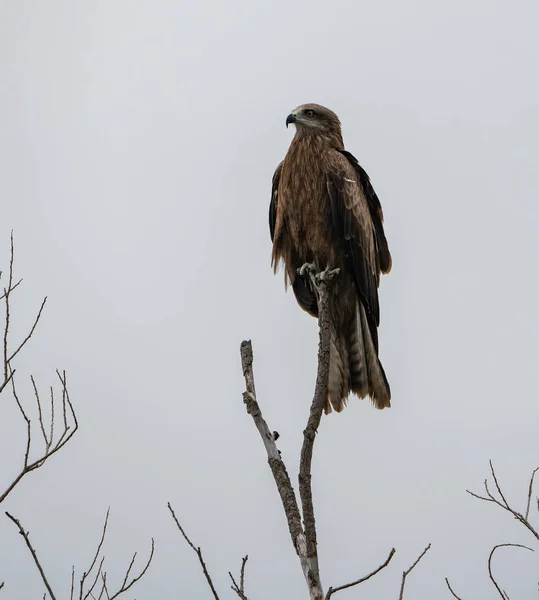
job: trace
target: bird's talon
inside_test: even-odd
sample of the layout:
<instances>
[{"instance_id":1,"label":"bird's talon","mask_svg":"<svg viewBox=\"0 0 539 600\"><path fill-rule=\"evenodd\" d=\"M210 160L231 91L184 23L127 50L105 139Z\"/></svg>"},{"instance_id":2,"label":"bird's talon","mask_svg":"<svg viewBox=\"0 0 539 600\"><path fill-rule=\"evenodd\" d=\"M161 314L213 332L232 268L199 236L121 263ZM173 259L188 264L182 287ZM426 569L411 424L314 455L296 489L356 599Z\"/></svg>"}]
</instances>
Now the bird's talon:
<instances>
[{"instance_id":1,"label":"bird's talon","mask_svg":"<svg viewBox=\"0 0 539 600\"><path fill-rule=\"evenodd\" d=\"M300 276L311 275L315 272L316 272L316 265L313 263L305 263L297 271Z\"/></svg>"}]
</instances>

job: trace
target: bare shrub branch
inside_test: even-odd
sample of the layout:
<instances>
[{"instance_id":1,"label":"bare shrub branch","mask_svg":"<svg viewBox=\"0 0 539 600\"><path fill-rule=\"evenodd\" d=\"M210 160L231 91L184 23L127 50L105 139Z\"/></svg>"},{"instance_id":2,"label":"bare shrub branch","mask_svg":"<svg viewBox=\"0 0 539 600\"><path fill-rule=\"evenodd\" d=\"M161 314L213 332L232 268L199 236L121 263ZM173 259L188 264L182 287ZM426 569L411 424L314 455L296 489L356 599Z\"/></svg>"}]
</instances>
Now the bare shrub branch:
<instances>
[{"instance_id":1,"label":"bare shrub branch","mask_svg":"<svg viewBox=\"0 0 539 600\"><path fill-rule=\"evenodd\" d=\"M495 545L490 553L488 560L488 568L489 576L492 582L499 594L503 600L508 600L508 596L506 592L501 589L494 577L492 570L492 560L495 553L497 549L504 547L514 547L523 548L533 552L533 549L523 545L508 543Z\"/></svg>"},{"instance_id":2,"label":"bare shrub branch","mask_svg":"<svg viewBox=\"0 0 539 600\"><path fill-rule=\"evenodd\" d=\"M445 581L448 588L453 597L458 600L462 600L462 598L457 595L452 588L449 582L448 578L445 578Z\"/></svg>"},{"instance_id":3,"label":"bare shrub branch","mask_svg":"<svg viewBox=\"0 0 539 600\"><path fill-rule=\"evenodd\" d=\"M18 527L19 531L25 542L31 554L35 564L38 569L41 576L43 582L52 600L57 600L54 594L38 558L37 554L32 545L29 539L29 533L24 530L19 520L14 517L10 513L6 512L7 517Z\"/></svg>"},{"instance_id":4,"label":"bare shrub branch","mask_svg":"<svg viewBox=\"0 0 539 600\"><path fill-rule=\"evenodd\" d=\"M422 552L413 564L409 568L407 571L403 571L399 596L399 600L402 600L404 596L404 591L406 579L411 572L417 565L425 555L431 548L431 544L429 543Z\"/></svg>"},{"instance_id":5,"label":"bare shrub branch","mask_svg":"<svg viewBox=\"0 0 539 600\"><path fill-rule=\"evenodd\" d=\"M526 505L525 519L528 521L531 502L531 500L535 475L539 470L538 466L532 473L529 484L528 490L527 507ZM539 498L538 500L538 510L539 508Z\"/></svg>"},{"instance_id":6,"label":"bare shrub branch","mask_svg":"<svg viewBox=\"0 0 539 600\"><path fill-rule=\"evenodd\" d=\"M202 552L200 547L196 547L189 538L182 527L178 520L170 503L167 504L169 510L176 525L184 538L188 544L198 557L203 573L209 586L211 590L215 600L219 600L219 597L217 593L210 575L204 562Z\"/></svg>"},{"instance_id":7,"label":"bare shrub branch","mask_svg":"<svg viewBox=\"0 0 539 600\"><path fill-rule=\"evenodd\" d=\"M330 587L325 597L325 600L329 600L333 594L340 591L360 584L374 576L388 565L395 553L395 547L390 552L385 562L382 564L369 574L353 582L343 585L334 588Z\"/></svg>"},{"instance_id":8,"label":"bare shrub branch","mask_svg":"<svg viewBox=\"0 0 539 600\"><path fill-rule=\"evenodd\" d=\"M25 475L39 468L52 456L64 447L78 430L78 421L69 396L65 371L61 374L58 370L57 375L61 383L62 395L62 414L63 428L58 439L54 440L54 418L55 404L53 394L51 397L48 410L51 418L51 437L49 438L46 432L43 412L39 393L32 377L38 409L39 426L44 440L44 451L35 460L30 460L30 455L32 443L32 430L31 421L23 407L18 395L15 379L11 377L12 392L21 415L26 424L26 449L22 467L17 476L0 496L0 503L3 502Z\"/></svg>"},{"instance_id":9,"label":"bare shrub branch","mask_svg":"<svg viewBox=\"0 0 539 600\"><path fill-rule=\"evenodd\" d=\"M41 318L47 299L43 300L29 332L13 351L10 347L11 303L13 291L21 284L22 278L14 284L14 243L13 232L11 232L9 270L7 281L1 299L4 300L5 310L3 333L3 380L0 384L0 394L9 385L18 408L26 426L26 440L23 466L15 478L0 495L1 504L22 479L30 472L41 467L50 457L61 449L71 438L78 429L78 424L74 410L69 397L65 373L57 372L62 388L62 411L63 429L55 440L55 405L54 392L51 387L51 398L44 410L36 383L32 375L31 380L37 405L38 421L44 446L43 450L35 460L30 460L32 441L32 421L19 398L15 377L15 370L12 363L32 337ZM48 434L46 430L45 419L49 419Z\"/></svg>"},{"instance_id":10,"label":"bare shrub branch","mask_svg":"<svg viewBox=\"0 0 539 600\"><path fill-rule=\"evenodd\" d=\"M79 584L79 600L95 599L94 591L98 589L100 584L99 598L106 596L107 600L113 600L133 587L147 572L154 556L154 539L151 540L151 551L148 559L138 575L131 576L137 553L133 555L124 577L121 585L115 593L110 594L107 585L107 575L104 570L105 556L100 556L107 532L110 511L108 509L100 540L89 569L82 574ZM57 600L51 587L40 562L37 553L30 542L29 533L25 531L20 522L10 514L6 512L7 516L18 526L19 532L23 537L28 548L40 573L43 582L52 600ZM75 588L75 569L73 565L71 575L70 600L74 600Z\"/></svg>"},{"instance_id":11,"label":"bare shrub branch","mask_svg":"<svg viewBox=\"0 0 539 600\"><path fill-rule=\"evenodd\" d=\"M232 583L231 589L236 593L241 600L249 600L245 594L244 584L245 578L245 568L248 558L247 554L242 560L240 575L240 582L239 587L234 577L230 571L229 575L231 579Z\"/></svg>"},{"instance_id":12,"label":"bare shrub branch","mask_svg":"<svg viewBox=\"0 0 539 600\"><path fill-rule=\"evenodd\" d=\"M528 519L535 473L539 470L539 467L533 471L530 481L528 492L528 500L525 515L522 514L511 507L504 494L499 483L491 460L489 462L490 468L497 492L499 497L497 497L490 491L487 480L484 481L486 496L482 496L473 492L466 490L470 495L481 500L494 503L511 514L529 530L539 542L539 533L532 525Z\"/></svg>"}]
</instances>

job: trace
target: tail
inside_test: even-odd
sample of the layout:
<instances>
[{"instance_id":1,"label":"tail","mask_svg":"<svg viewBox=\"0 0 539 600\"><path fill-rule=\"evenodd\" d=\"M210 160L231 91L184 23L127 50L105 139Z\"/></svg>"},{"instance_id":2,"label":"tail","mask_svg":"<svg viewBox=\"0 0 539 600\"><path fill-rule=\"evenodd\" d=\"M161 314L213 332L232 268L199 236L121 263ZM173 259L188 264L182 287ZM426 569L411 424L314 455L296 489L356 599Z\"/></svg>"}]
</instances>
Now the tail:
<instances>
[{"instance_id":1,"label":"tail","mask_svg":"<svg viewBox=\"0 0 539 600\"><path fill-rule=\"evenodd\" d=\"M376 409L390 408L391 391L385 373L372 340L364 309L360 301L357 301L355 314L348 329L343 332L339 332L332 326L330 336L330 357L328 387L328 396L325 408L326 415L333 409L337 412L341 412L346 405L349 394L353 392L362 399L369 395Z\"/></svg>"}]
</instances>

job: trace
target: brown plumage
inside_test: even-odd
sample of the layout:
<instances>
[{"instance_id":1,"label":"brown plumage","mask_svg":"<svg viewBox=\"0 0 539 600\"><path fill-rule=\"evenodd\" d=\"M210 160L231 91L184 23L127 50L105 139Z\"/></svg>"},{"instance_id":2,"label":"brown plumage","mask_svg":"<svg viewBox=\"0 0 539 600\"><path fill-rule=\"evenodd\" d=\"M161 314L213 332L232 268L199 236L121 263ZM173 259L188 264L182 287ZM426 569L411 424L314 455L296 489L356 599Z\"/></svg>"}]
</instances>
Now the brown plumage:
<instances>
[{"instance_id":1,"label":"brown plumage","mask_svg":"<svg viewBox=\"0 0 539 600\"><path fill-rule=\"evenodd\" d=\"M296 272L304 263L313 263L319 271L339 267L341 272L332 285L329 305L331 324L330 367L326 413L343 410L350 392L362 398L370 396L376 408L390 407L390 388L378 356L378 339L379 313L378 290L380 274L391 271L392 261L384 231L382 208L368 176L352 154L344 150L340 121L331 110L316 104L305 104L294 110L287 118L286 124L295 123L296 133L285 158L276 169L273 179L269 217L271 238L273 242L272 265L275 271L282 260L285 268L285 285L291 284L299 305L312 316L317 317L317 300L308 276L302 277Z\"/></svg>"}]
</instances>

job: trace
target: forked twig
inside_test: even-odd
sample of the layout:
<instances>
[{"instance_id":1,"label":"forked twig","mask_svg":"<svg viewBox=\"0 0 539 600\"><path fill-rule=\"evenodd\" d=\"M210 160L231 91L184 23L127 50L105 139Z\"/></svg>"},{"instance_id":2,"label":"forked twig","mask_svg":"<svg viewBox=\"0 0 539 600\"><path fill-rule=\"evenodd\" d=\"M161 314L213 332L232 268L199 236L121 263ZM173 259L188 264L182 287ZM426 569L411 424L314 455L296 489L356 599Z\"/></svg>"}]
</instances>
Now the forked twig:
<instances>
[{"instance_id":1,"label":"forked twig","mask_svg":"<svg viewBox=\"0 0 539 600\"><path fill-rule=\"evenodd\" d=\"M23 465L19 473L7 488L0 496L0 503L2 503L25 475L39 468L52 456L64 447L70 440L78 429L78 422L69 394L67 387L67 381L65 371L61 374L57 369L57 374L62 386L62 395L63 421L65 425L60 437L55 441L52 438L48 438L46 433L42 408L37 387L34 388L36 396L38 408L38 415L40 428L45 441L45 448L43 453L37 459L30 461L30 453L32 442L32 432L31 421L23 407L19 398L14 378L11 378L12 392L17 405L22 416L26 424L26 447ZM54 406L50 406L51 420L54 420ZM72 422L71 426L68 421ZM54 429L50 430L54 433Z\"/></svg>"},{"instance_id":2,"label":"forked twig","mask_svg":"<svg viewBox=\"0 0 539 600\"><path fill-rule=\"evenodd\" d=\"M245 594L244 584L245 578L245 569L246 563L248 559L248 554L242 560L240 575L240 582L239 587L234 577L229 570L229 575L231 579L232 583L231 589L236 593L241 600L249 600Z\"/></svg>"},{"instance_id":3,"label":"forked twig","mask_svg":"<svg viewBox=\"0 0 539 600\"><path fill-rule=\"evenodd\" d=\"M404 595L404 590L407 577L429 550L431 548L431 544L429 543L422 552L413 564L409 568L407 571L403 571L399 596L399 600L402 600Z\"/></svg>"},{"instance_id":4,"label":"forked twig","mask_svg":"<svg viewBox=\"0 0 539 600\"><path fill-rule=\"evenodd\" d=\"M202 552L200 547L196 547L189 538L185 532L183 528L179 522L170 503L167 504L167 505L173 519L182 535L188 544L198 557L203 573L209 586L211 590L215 600L219 600L219 597L217 593L210 575L204 562Z\"/></svg>"},{"instance_id":5,"label":"forked twig","mask_svg":"<svg viewBox=\"0 0 539 600\"><path fill-rule=\"evenodd\" d=\"M476 498L487 502L491 502L499 506L511 514L531 532L538 541L539 539L539 533L532 525L528 519L534 478L535 474L539 469L539 468L535 469L530 480L528 492L528 499L525 516L511 507L504 494L499 483L491 460L489 462L491 472L499 498L498 498L490 491L487 480L484 481L486 496L482 496L473 492L466 490L470 495Z\"/></svg>"}]
</instances>

